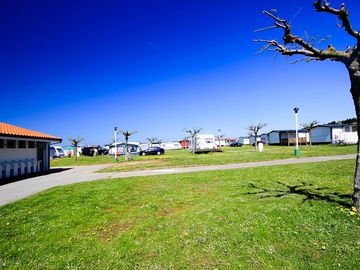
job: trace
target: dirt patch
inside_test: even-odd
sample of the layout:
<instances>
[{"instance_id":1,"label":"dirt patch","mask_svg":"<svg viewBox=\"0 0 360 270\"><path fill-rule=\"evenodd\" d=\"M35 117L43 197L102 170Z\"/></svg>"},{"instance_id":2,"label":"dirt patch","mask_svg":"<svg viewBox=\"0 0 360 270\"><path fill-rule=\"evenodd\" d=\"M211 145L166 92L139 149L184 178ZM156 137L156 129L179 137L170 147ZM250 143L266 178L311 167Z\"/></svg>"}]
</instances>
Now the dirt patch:
<instances>
[{"instance_id":1,"label":"dirt patch","mask_svg":"<svg viewBox=\"0 0 360 270\"><path fill-rule=\"evenodd\" d=\"M177 207L173 208L163 209L159 211L159 215L162 216L167 216L175 213L180 212L186 209L186 207Z\"/></svg>"},{"instance_id":2,"label":"dirt patch","mask_svg":"<svg viewBox=\"0 0 360 270\"><path fill-rule=\"evenodd\" d=\"M98 227L96 228L97 234L101 242L110 241L117 237L116 236L132 227L133 225L133 221L131 220L127 222L114 222L109 225L105 227Z\"/></svg>"}]
</instances>

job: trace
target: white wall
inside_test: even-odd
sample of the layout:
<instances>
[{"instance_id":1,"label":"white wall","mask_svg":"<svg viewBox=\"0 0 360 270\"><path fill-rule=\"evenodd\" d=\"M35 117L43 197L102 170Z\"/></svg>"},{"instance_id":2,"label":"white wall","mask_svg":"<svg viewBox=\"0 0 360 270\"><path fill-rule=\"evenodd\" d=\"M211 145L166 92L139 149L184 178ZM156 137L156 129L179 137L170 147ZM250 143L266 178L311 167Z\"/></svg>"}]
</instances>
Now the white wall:
<instances>
[{"instance_id":1,"label":"white wall","mask_svg":"<svg viewBox=\"0 0 360 270\"><path fill-rule=\"evenodd\" d=\"M239 138L239 142L243 144L244 145L249 145L250 143L250 139L248 138Z\"/></svg>"},{"instance_id":2,"label":"white wall","mask_svg":"<svg viewBox=\"0 0 360 270\"><path fill-rule=\"evenodd\" d=\"M26 149L20 148L22 149L16 148L14 149L0 148L0 162L11 162L15 160L19 160L32 159L36 160L37 158L37 152L36 148L30 149Z\"/></svg>"}]
</instances>

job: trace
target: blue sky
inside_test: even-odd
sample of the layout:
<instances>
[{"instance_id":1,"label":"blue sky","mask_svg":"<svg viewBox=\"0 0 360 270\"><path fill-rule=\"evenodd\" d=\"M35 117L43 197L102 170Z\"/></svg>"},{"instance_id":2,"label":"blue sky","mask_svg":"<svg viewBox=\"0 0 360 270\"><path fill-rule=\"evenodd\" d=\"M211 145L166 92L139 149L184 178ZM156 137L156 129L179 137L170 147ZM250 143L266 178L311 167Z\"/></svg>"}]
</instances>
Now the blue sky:
<instances>
[{"instance_id":1,"label":"blue sky","mask_svg":"<svg viewBox=\"0 0 360 270\"><path fill-rule=\"evenodd\" d=\"M294 115L291 108L299 106L299 123L317 120L323 123L354 117L354 109L349 89L350 85L345 67L338 63L320 62L289 64L291 60L268 53L256 54L262 45L251 42L256 38L281 38L281 31L275 30L254 34L254 30L273 24L271 19L261 14L262 10L277 9L279 16L291 20L294 33L303 36L305 31L309 36L332 37L328 42L318 45L325 46L329 43L340 50L355 42L336 26L336 19L333 15L316 13L311 5L312 1L259 0L247 1L190 1L186 0L120 1L48 1L2 0L0 4L0 82L1 96L0 121L59 136L67 143L67 137L81 135L88 144L102 144L111 142L115 125L124 130L138 130L133 140L146 141L146 137L158 137L164 140L176 140L185 137L184 128L201 127L205 133L216 133L219 128L228 137L247 135L246 127L250 124L264 122L268 124L264 131L294 128ZM354 28L360 29L360 2L355 0L346 2ZM337 8L342 1L332 1Z\"/></svg>"}]
</instances>

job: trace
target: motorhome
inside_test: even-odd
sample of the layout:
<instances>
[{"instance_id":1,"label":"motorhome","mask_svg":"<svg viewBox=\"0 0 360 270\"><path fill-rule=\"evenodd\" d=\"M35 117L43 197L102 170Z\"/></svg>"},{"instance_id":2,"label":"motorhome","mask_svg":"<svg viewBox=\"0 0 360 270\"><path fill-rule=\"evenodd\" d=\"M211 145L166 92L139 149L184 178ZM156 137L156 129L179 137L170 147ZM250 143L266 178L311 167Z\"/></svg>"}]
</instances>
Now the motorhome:
<instances>
[{"instance_id":1,"label":"motorhome","mask_svg":"<svg viewBox=\"0 0 360 270\"><path fill-rule=\"evenodd\" d=\"M59 146L51 145L50 148L50 158L53 159L57 158L61 158L65 157L65 154L61 146Z\"/></svg>"},{"instance_id":2,"label":"motorhome","mask_svg":"<svg viewBox=\"0 0 360 270\"><path fill-rule=\"evenodd\" d=\"M190 148L192 152L193 148L194 150L194 152L197 153L206 153L215 151L216 149L215 135L213 134L200 134L196 136L194 141Z\"/></svg>"}]
</instances>

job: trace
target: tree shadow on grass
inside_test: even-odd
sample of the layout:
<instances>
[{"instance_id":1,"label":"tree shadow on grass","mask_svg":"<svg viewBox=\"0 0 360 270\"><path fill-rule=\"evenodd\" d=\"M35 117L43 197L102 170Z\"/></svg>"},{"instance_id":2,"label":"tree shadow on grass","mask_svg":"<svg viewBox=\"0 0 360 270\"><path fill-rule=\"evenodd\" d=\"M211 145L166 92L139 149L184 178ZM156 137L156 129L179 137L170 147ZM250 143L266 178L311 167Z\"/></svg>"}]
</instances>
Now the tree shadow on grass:
<instances>
[{"instance_id":1,"label":"tree shadow on grass","mask_svg":"<svg viewBox=\"0 0 360 270\"><path fill-rule=\"evenodd\" d=\"M311 202L316 200L320 201L324 201L332 203L336 203L342 206L350 208L352 207L351 198L352 200L352 194L343 194L336 192L326 192L326 194L320 193L320 191L325 191L330 189L327 187L314 187L312 183L301 182L301 184L294 185L290 185L277 181L277 183L286 188L284 189L269 189L255 185L254 183L251 183L247 186L257 191L242 193L240 194L245 195L261 195L260 199L261 198L265 198L274 197L272 198L282 197L294 194L304 196L303 202Z\"/></svg>"}]
</instances>

